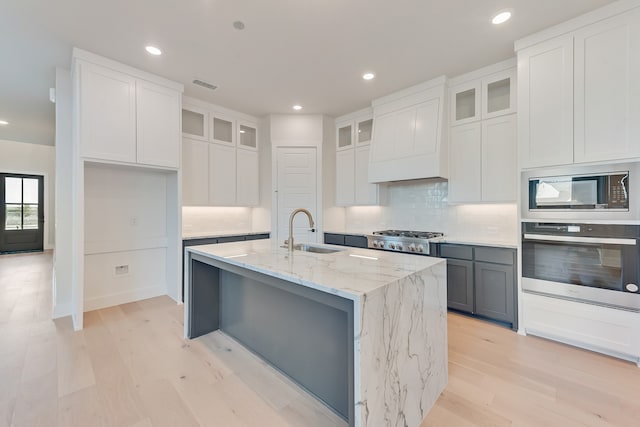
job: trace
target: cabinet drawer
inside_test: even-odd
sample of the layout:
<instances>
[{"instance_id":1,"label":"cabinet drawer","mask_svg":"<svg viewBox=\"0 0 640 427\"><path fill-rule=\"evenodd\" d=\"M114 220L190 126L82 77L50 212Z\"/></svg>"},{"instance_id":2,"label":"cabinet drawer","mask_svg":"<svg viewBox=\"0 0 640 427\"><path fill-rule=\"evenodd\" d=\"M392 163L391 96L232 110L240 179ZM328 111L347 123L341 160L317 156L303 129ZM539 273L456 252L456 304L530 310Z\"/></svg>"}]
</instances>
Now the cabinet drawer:
<instances>
[{"instance_id":1,"label":"cabinet drawer","mask_svg":"<svg viewBox=\"0 0 640 427\"><path fill-rule=\"evenodd\" d=\"M345 245L345 236L340 234L325 233L324 242L324 243L328 244L341 245Z\"/></svg>"},{"instance_id":2,"label":"cabinet drawer","mask_svg":"<svg viewBox=\"0 0 640 427\"><path fill-rule=\"evenodd\" d=\"M360 248L367 248L367 238L363 236L359 236L348 235L344 236L344 244L347 246L355 247Z\"/></svg>"},{"instance_id":3,"label":"cabinet drawer","mask_svg":"<svg viewBox=\"0 0 640 427\"><path fill-rule=\"evenodd\" d=\"M473 260L473 247L469 246L448 244L442 244L440 247L440 256L443 258L452 258L468 260Z\"/></svg>"},{"instance_id":4,"label":"cabinet drawer","mask_svg":"<svg viewBox=\"0 0 640 427\"><path fill-rule=\"evenodd\" d=\"M475 260L477 261L509 265L514 265L514 256L515 250L506 248L480 247L475 247Z\"/></svg>"}]
</instances>

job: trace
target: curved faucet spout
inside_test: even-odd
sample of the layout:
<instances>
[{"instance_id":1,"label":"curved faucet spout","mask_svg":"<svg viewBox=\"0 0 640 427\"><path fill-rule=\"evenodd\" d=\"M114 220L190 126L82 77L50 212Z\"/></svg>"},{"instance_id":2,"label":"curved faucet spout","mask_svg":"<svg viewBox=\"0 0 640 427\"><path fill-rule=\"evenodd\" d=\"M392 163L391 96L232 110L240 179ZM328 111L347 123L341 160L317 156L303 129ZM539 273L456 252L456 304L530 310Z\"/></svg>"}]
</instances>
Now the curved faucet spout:
<instances>
[{"instance_id":1,"label":"curved faucet spout","mask_svg":"<svg viewBox=\"0 0 640 427\"><path fill-rule=\"evenodd\" d=\"M289 235L288 240L285 242L288 246L289 253L293 252L294 243L293 232L293 223L295 215L301 212L306 214L308 218L310 227L312 231L315 231L314 228L315 227L314 222L312 215L310 211L304 208L298 208L293 211L290 216L289 223Z\"/></svg>"}]
</instances>

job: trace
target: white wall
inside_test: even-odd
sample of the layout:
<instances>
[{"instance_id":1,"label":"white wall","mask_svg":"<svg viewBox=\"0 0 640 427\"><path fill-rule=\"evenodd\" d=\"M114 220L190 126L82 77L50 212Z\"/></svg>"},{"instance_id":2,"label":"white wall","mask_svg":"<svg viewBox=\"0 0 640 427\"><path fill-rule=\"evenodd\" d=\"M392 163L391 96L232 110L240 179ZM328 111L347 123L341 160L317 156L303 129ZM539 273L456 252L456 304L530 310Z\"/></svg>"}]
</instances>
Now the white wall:
<instances>
[{"instance_id":1,"label":"white wall","mask_svg":"<svg viewBox=\"0 0 640 427\"><path fill-rule=\"evenodd\" d=\"M13 141L4 140L0 140L0 172L13 173L21 173L39 175L44 176L44 213L45 217L44 232L44 249L52 249L55 242L54 235L55 213L54 192L55 194L55 148L51 146Z\"/></svg>"},{"instance_id":2,"label":"white wall","mask_svg":"<svg viewBox=\"0 0 640 427\"><path fill-rule=\"evenodd\" d=\"M54 255L53 312L53 318L63 317L71 314L72 285L72 162L73 156L71 126L71 78L69 70L56 68L56 93L55 118L56 122L55 137L55 197L56 201L55 212L55 229L56 241Z\"/></svg>"},{"instance_id":3,"label":"white wall","mask_svg":"<svg viewBox=\"0 0 640 427\"><path fill-rule=\"evenodd\" d=\"M85 256L84 279L84 311L105 307L155 296L167 294L167 248L170 241L167 228L167 200L175 201L168 194L168 181L173 178L171 174L144 169L93 164L86 164L84 174L85 189L84 194L85 227L84 240ZM115 268L121 265L128 266L128 274L116 275Z\"/></svg>"}]
</instances>

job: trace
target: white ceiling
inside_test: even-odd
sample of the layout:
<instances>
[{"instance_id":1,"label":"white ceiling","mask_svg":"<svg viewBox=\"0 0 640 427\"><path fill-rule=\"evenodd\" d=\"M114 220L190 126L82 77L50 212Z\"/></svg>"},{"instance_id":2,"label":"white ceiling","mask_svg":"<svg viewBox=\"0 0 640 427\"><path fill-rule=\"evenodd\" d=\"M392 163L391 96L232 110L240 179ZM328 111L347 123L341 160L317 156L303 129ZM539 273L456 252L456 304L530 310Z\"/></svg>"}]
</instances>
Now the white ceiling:
<instances>
[{"instance_id":1,"label":"white ceiling","mask_svg":"<svg viewBox=\"0 0 640 427\"><path fill-rule=\"evenodd\" d=\"M0 68L0 118L12 123L0 128L0 138L43 144L54 144L54 107L48 100L48 87L54 87L55 66L69 67L71 47L76 46L183 83L187 95L257 116L272 113L292 113L291 107L295 102L305 106L301 113L320 113L336 116L365 107L375 98L443 74L451 77L513 56L513 41L611 2L606 0L218 0L2 0L0 7L0 50L3 56ZM506 7L514 10L514 19L501 26L494 26L489 22L494 13ZM220 86L214 92L192 85L194 77ZM146 44L157 45L165 54L153 58L143 50ZM376 79L367 83L361 79L362 73L370 70L376 73ZM238 19L246 24L245 31L235 30L231 24Z\"/></svg>"}]
</instances>

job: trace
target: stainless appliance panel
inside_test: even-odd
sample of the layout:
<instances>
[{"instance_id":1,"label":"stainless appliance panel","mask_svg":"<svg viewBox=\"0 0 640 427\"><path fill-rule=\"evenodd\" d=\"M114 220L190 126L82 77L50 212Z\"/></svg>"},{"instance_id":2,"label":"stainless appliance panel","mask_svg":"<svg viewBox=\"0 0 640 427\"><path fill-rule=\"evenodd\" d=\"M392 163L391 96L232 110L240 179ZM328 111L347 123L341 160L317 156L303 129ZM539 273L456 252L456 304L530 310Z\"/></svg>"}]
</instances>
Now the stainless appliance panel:
<instances>
[{"instance_id":1,"label":"stainless appliance panel","mask_svg":"<svg viewBox=\"0 0 640 427\"><path fill-rule=\"evenodd\" d=\"M640 223L640 202L636 196L640 187L640 162L632 163L619 163L600 165L555 167L523 171L521 177L521 217L526 220L568 220L581 222L598 221L631 221ZM624 191L612 190L611 201L611 206L597 203L587 203L595 201L583 194L592 191L587 181L583 187L578 188L579 192L586 198L581 202L575 202L574 208L542 207L538 209L530 209L530 180L539 178L580 177L615 175L622 172L628 172L629 176L624 182L626 188L632 189L628 193L628 207L620 208L619 199L620 194L624 195Z\"/></svg>"},{"instance_id":2,"label":"stainless appliance panel","mask_svg":"<svg viewBox=\"0 0 640 427\"><path fill-rule=\"evenodd\" d=\"M586 303L613 308L622 309L636 312L640 312L640 294L632 294L598 288L587 287L583 286L522 277L522 290L529 293Z\"/></svg>"},{"instance_id":3,"label":"stainless appliance panel","mask_svg":"<svg viewBox=\"0 0 640 427\"><path fill-rule=\"evenodd\" d=\"M549 296L630 310L640 310L640 295L638 283L640 272L640 226L611 224L607 225L582 224L534 223L522 223L522 287L524 291Z\"/></svg>"}]
</instances>

